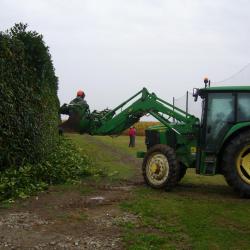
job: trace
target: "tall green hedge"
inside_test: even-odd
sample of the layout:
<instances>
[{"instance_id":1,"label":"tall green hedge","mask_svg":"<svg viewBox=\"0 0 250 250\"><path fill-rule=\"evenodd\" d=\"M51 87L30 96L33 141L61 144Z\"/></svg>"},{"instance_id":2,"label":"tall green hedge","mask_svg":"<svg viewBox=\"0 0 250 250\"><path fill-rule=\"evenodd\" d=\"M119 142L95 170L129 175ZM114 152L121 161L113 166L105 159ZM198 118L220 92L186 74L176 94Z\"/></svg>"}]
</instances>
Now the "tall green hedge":
<instances>
[{"instance_id":1,"label":"tall green hedge","mask_svg":"<svg viewBox=\"0 0 250 250\"><path fill-rule=\"evenodd\" d=\"M0 171L14 165L18 167L26 163L37 163L45 159L48 154L54 149L58 139L58 130L57 132L59 102L57 95L58 81L55 75L54 69L48 47L45 44L42 36L33 31L27 31L27 25L17 23L14 27L7 31L0 33Z\"/></svg>"}]
</instances>

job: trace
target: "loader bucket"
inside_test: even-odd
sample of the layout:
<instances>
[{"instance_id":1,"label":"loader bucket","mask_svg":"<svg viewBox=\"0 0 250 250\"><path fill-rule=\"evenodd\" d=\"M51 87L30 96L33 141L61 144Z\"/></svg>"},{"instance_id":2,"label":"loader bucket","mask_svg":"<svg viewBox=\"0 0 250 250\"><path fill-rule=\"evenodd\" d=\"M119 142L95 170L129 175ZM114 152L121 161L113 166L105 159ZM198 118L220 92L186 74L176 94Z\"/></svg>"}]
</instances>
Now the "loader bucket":
<instances>
[{"instance_id":1,"label":"loader bucket","mask_svg":"<svg viewBox=\"0 0 250 250\"><path fill-rule=\"evenodd\" d=\"M77 114L73 114L69 116L68 120L62 122L59 126L60 130L61 128L63 132L70 132L68 133L76 132L80 132L80 121L81 119L79 115Z\"/></svg>"},{"instance_id":2,"label":"loader bucket","mask_svg":"<svg viewBox=\"0 0 250 250\"><path fill-rule=\"evenodd\" d=\"M76 104L72 105L72 104L69 105L65 104L59 109L60 114L64 114L69 115L69 119L63 122L59 125L59 129L63 132L68 132L87 133L89 128L89 122L90 124L89 117L89 109L84 106Z\"/></svg>"}]
</instances>

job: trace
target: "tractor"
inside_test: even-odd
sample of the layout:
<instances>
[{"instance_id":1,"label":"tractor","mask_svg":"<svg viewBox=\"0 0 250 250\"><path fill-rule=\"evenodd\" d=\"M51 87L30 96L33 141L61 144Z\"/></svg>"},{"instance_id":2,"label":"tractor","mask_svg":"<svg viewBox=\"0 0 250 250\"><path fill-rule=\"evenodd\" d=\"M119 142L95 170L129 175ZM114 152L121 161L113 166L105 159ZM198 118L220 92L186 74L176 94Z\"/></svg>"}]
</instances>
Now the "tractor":
<instances>
[{"instance_id":1,"label":"tractor","mask_svg":"<svg viewBox=\"0 0 250 250\"><path fill-rule=\"evenodd\" d=\"M210 87L206 78L204 88L199 89L195 88L193 92L194 99L201 98L202 102L202 114L200 119L180 109L158 97L153 93L149 93L146 87L121 104L113 110L95 111L87 114L83 112L80 106L74 105L64 105L69 111L70 116L68 121L64 124L73 124L74 130L80 133L87 133L91 135L117 135L134 124L144 115L149 114L156 118L161 124L146 129L145 134L145 141L147 148L147 152L137 152L137 157L143 158L142 169L142 173L146 183L152 187L158 189L172 189L185 175L187 168L195 168L197 174L206 175L210 175L223 174L228 184L241 196L246 197L250 197L250 86L234 86Z\"/></svg>"}]
</instances>

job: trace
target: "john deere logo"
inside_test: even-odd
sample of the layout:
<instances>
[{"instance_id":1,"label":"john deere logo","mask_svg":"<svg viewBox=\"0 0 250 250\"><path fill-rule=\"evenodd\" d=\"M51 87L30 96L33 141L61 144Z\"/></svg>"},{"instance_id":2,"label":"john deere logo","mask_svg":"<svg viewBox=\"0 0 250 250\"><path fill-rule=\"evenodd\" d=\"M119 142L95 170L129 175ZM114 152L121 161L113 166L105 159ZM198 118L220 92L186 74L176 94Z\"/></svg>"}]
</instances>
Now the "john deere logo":
<instances>
[{"instance_id":1,"label":"john deere logo","mask_svg":"<svg viewBox=\"0 0 250 250\"><path fill-rule=\"evenodd\" d=\"M196 154L196 151L197 153L196 147L191 147L190 150L191 150L191 154Z\"/></svg>"}]
</instances>

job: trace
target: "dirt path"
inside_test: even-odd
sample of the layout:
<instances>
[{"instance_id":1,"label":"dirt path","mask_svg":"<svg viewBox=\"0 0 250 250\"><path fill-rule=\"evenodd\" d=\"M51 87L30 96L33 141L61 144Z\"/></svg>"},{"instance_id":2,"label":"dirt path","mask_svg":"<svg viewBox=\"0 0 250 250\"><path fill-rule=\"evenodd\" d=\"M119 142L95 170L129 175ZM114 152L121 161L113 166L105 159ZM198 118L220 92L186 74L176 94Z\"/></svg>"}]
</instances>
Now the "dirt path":
<instances>
[{"instance_id":1,"label":"dirt path","mask_svg":"<svg viewBox=\"0 0 250 250\"><path fill-rule=\"evenodd\" d=\"M26 200L17 202L12 208L8 209L0 210L0 249L123 249L122 234L120 224L126 222L134 222L137 220L136 216L123 211L118 207L121 201L129 199L134 186L143 185L140 170L140 162L135 158L123 152L92 137L88 137L89 143L94 143L104 147L120 158L122 162L134 166L136 170L134 177L130 180L124 180L115 184L107 184L107 182L95 183L89 180L84 181L81 185L65 187L52 187L48 191Z\"/></svg>"}]
</instances>

